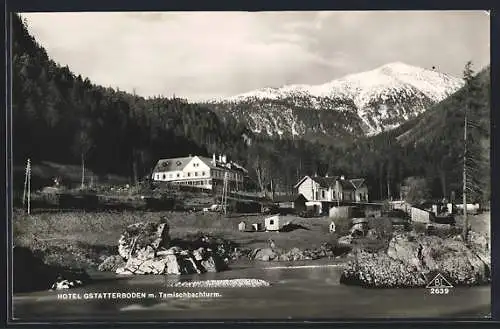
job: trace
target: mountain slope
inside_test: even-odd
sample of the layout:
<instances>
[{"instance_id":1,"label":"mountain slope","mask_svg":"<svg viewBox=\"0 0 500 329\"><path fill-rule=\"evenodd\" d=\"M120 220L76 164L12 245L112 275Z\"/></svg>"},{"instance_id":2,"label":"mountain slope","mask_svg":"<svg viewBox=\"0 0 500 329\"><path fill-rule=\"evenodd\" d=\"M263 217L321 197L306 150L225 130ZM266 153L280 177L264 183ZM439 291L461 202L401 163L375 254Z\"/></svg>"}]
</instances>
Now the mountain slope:
<instances>
[{"instance_id":1,"label":"mountain slope","mask_svg":"<svg viewBox=\"0 0 500 329\"><path fill-rule=\"evenodd\" d=\"M443 195L449 197L452 191L456 191L461 196L463 167L464 137L464 112L467 102L468 135L466 163L467 181L467 188L472 198L476 200L489 200L491 184L490 161L490 101L491 97L490 68L487 67L472 78L468 84L449 97L445 99L417 117L407 122L393 131L384 133L373 138L379 141L388 141L393 144L393 148L401 148L402 157L409 158L414 157L420 166L421 172L430 180L434 179L440 187Z\"/></svg>"},{"instance_id":2,"label":"mountain slope","mask_svg":"<svg viewBox=\"0 0 500 329\"><path fill-rule=\"evenodd\" d=\"M223 99L208 102L220 115L229 115L247 123L254 132L274 136L295 136L308 138L313 135L323 135L329 137L357 137L361 135L373 135L396 127L423 112L429 107L450 95L463 85L462 80L445 74L397 62L388 64L370 71L354 74L320 85L313 86L303 85L291 85L280 88L264 88Z\"/></svg>"},{"instance_id":3,"label":"mountain slope","mask_svg":"<svg viewBox=\"0 0 500 329\"><path fill-rule=\"evenodd\" d=\"M462 88L452 96L445 99L406 125L406 130L401 132L396 139L403 145L427 143L431 140L447 137L452 140L454 136L459 139L463 139L464 110L465 106L464 101L466 91ZM482 120L480 124L482 130L489 129L490 105L490 70L489 67L477 74L473 79L477 89L473 96L479 104L469 115ZM453 135L448 134L453 131Z\"/></svg>"}]
</instances>

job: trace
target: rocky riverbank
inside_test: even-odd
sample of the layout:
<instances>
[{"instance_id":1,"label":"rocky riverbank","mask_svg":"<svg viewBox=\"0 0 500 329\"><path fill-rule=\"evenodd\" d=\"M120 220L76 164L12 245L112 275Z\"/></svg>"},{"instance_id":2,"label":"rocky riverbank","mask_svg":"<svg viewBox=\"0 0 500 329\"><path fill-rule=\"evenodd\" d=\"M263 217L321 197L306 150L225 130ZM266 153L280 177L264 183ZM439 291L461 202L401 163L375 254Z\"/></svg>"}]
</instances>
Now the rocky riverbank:
<instances>
[{"instance_id":1,"label":"rocky riverbank","mask_svg":"<svg viewBox=\"0 0 500 329\"><path fill-rule=\"evenodd\" d=\"M236 279L214 280L198 281L176 282L171 284L168 286L179 288L228 288L261 287L265 287L270 286L270 283L267 281L259 279L245 279Z\"/></svg>"},{"instance_id":2,"label":"rocky riverbank","mask_svg":"<svg viewBox=\"0 0 500 329\"><path fill-rule=\"evenodd\" d=\"M363 251L356 252L353 260L349 262L342 275L341 282L347 284L359 285L367 287L385 288L394 287L424 287L440 272L453 286L470 286L490 283L491 277L490 249L486 238L478 233L472 233L470 244L465 244L459 236L451 238L443 238L410 232L396 234L390 241L386 252L370 253Z\"/></svg>"}]
</instances>

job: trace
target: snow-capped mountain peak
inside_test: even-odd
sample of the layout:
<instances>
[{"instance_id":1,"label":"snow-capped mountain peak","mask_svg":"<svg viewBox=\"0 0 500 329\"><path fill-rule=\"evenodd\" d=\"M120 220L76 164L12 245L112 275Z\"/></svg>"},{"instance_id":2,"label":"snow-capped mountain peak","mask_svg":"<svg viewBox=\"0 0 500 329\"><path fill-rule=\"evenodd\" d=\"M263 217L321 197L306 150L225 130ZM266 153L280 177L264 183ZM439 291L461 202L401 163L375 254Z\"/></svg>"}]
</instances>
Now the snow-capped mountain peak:
<instances>
[{"instance_id":1,"label":"snow-capped mountain peak","mask_svg":"<svg viewBox=\"0 0 500 329\"><path fill-rule=\"evenodd\" d=\"M351 112L357 116L360 122L354 124L358 128L362 126L364 133L369 135L393 128L424 111L432 105L442 100L456 91L464 84L462 80L440 72L434 69L426 69L406 64L402 62L392 62L368 71L346 75L340 78L318 85L297 84L284 86L279 88L263 88L219 100L212 101L212 103L225 104L227 108L232 108L229 104L250 103L254 102L260 104L255 110L247 109L253 113L240 113L239 116L247 116L256 132L267 131L268 135L277 132L282 136L284 129L280 125L291 126L295 132L296 127L302 127L302 131L308 131L307 125L300 122L296 113L298 108L310 110L341 111L345 118L347 112ZM285 103L290 104L287 108L277 113L277 105L272 103L278 101L281 107ZM348 129L354 133L355 129L350 121ZM318 129L324 132L324 126L322 122ZM288 117L287 122L283 122L283 117ZM334 123L337 128L342 123Z\"/></svg>"},{"instance_id":2,"label":"snow-capped mountain peak","mask_svg":"<svg viewBox=\"0 0 500 329\"><path fill-rule=\"evenodd\" d=\"M463 83L460 79L435 71L412 66L401 62L395 62L384 65L373 70L360 73L351 74L319 86L313 86L309 89L312 95L322 97L336 95L341 95L349 97L353 99L358 107L363 107L374 97L380 96L385 93L389 93L399 90L403 91L415 89L424 94L432 100L437 102L443 99L461 87Z\"/></svg>"}]
</instances>

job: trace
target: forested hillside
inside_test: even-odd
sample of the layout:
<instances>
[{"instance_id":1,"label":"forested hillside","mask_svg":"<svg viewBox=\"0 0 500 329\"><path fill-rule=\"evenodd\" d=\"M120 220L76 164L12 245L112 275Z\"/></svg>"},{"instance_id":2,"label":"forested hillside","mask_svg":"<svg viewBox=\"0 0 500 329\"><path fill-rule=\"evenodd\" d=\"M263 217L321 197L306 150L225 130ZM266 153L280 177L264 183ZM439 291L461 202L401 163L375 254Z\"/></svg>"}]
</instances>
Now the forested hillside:
<instances>
[{"instance_id":1,"label":"forested hillside","mask_svg":"<svg viewBox=\"0 0 500 329\"><path fill-rule=\"evenodd\" d=\"M275 189L290 191L299 178L306 174L361 176L367 178L372 200L389 196L398 197L400 184L408 176L422 176L428 179L433 197L449 196L452 190L460 196L461 172L461 157L463 149L463 116L465 99L469 104L471 118L470 139L471 160L482 165L489 149L489 113L489 71L482 72L465 87L471 90L465 94L464 88L428 111L394 130L371 137L363 137L346 144L333 137L314 142L298 138L291 139L283 138L277 139L252 133L249 127L230 116L218 116L203 104L198 104L175 98L156 97L148 99L110 88L99 86L51 60L45 51L28 32L28 27L18 16L14 16L13 27L13 145L15 165L23 165L28 157L35 163L42 161L79 165L83 162L97 174L116 174L127 177L132 182L149 174L158 158L197 154L226 153L229 158L240 162L248 168L252 177L260 188L265 189L272 184ZM473 178L471 188L488 198L489 175L477 165L469 165ZM22 186L22 179L14 182L16 186ZM483 144L482 153L474 148ZM332 121L324 125L336 125Z\"/></svg>"},{"instance_id":2,"label":"forested hillside","mask_svg":"<svg viewBox=\"0 0 500 329\"><path fill-rule=\"evenodd\" d=\"M14 16L13 27L13 135L14 159L16 163L22 163L29 157L34 161L49 160L54 162L79 164L83 157L88 166L98 173L114 173L131 177L147 175L158 157L182 156L191 153L227 152L234 155L245 154L245 137L246 128L233 121L221 122L214 113L201 106L178 99L169 99L162 97L146 99L110 88L94 85L86 78L73 74L67 66L60 66L50 59L44 49L29 35L26 24L22 22L18 16Z\"/></svg>"}]
</instances>

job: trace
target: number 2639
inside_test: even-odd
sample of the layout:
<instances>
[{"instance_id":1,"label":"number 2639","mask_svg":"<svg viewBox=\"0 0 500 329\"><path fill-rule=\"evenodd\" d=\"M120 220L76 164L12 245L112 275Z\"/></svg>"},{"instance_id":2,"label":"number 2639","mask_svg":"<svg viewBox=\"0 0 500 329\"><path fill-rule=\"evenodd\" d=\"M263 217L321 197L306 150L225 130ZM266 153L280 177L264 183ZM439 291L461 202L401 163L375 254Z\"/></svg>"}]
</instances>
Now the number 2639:
<instances>
[{"instance_id":1,"label":"number 2639","mask_svg":"<svg viewBox=\"0 0 500 329\"><path fill-rule=\"evenodd\" d=\"M430 294L439 295L444 295L449 294L449 289L447 288L430 288Z\"/></svg>"}]
</instances>

